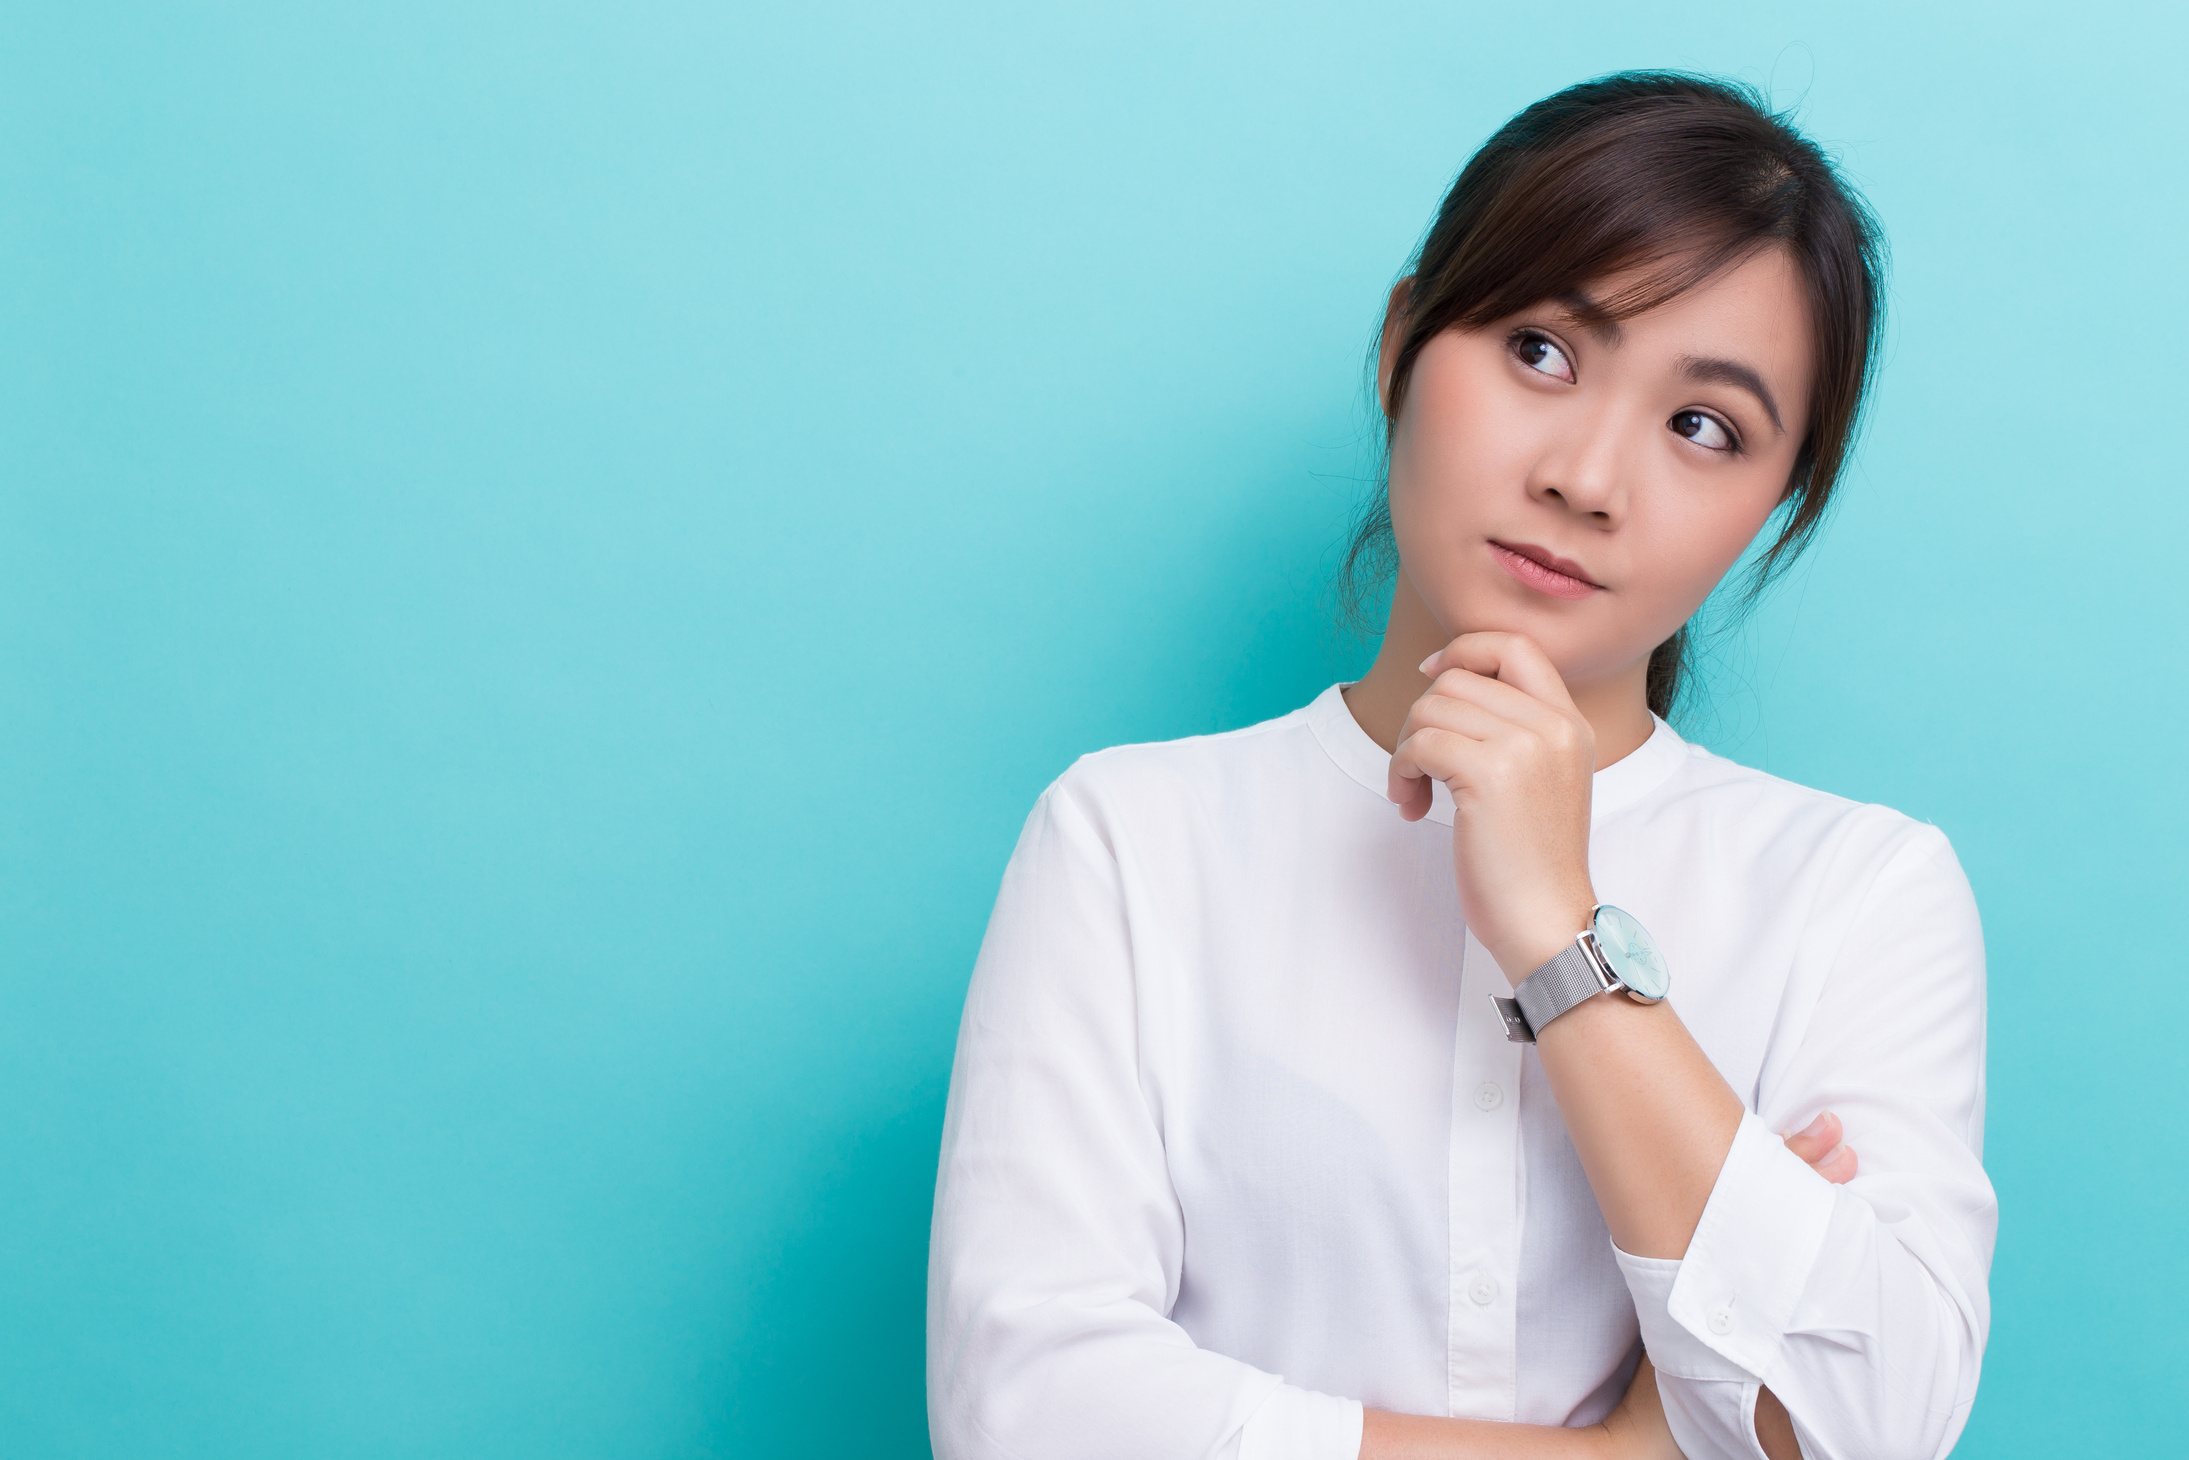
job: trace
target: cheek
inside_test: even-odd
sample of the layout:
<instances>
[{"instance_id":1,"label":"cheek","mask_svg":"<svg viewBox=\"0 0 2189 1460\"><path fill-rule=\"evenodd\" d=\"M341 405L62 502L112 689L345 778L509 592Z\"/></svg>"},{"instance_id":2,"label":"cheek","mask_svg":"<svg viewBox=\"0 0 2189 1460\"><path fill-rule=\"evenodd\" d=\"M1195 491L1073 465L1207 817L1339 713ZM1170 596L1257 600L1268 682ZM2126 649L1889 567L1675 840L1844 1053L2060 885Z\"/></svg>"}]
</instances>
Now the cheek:
<instances>
[{"instance_id":1,"label":"cheek","mask_svg":"<svg viewBox=\"0 0 2189 1460\"><path fill-rule=\"evenodd\" d=\"M1487 385L1474 377L1485 368L1457 348L1424 349L1392 440L1390 459L1390 501L1394 528L1403 554L1410 540L1426 543L1462 534L1501 485L1523 482L1532 445L1526 438L1531 425L1525 412L1494 408Z\"/></svg>"},{"instance_id":2,"label":"cheek","mask_svg":"<svg viewBox=\"0 0 2189 1460\"><path fill-rule=\"evenodd\" d=\"M1665 569L1659 578L1665 600L1675 607L1678 619L1690 615L1726 575L1768 521L1780 495L1775 485L1754 485L1708 501L1695 502L1652 523L1649 547L1643 548Z\"/></svg>"}]
</instances>

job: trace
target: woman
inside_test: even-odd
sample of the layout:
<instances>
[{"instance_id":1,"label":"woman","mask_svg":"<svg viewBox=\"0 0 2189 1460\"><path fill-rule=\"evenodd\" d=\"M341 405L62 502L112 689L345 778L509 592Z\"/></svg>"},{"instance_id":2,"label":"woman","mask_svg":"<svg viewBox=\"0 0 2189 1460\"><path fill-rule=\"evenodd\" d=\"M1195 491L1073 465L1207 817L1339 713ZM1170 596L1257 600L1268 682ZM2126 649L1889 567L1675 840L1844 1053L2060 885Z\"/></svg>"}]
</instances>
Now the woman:
<instances>
[{"instance_id":1,"label":"woman","mask_svg":"<svg viewBox=\"0 0 2189 1460\"><path fill-rule=\"evenodd\" d=\"M1388 427L1388 497L1355 541L1354 562L1396 558L1391 614L1371 672L1282 718L1237 732L1085 756L1041 796L1009 865L968 996L946 1118L930 1275L930 1425L941 1458L1673 1456L1934 1457L1948 1452L1968 1416L1987 1328L1994 1199L1980 1163L1985 1008L1981 934L1964 875L1936 828L1743 769L1684 742L1664 723L1679 687L1684 624L1770 520L1766 573L1798 551L1817 525L1845 458L1878 338L1877 243L1865 213L1815 148L1734 87L1694 78L1636 73L1574 87L1519 114L1465 168L1388 307L1377 371Z\"/></svg>"}]
</instances>

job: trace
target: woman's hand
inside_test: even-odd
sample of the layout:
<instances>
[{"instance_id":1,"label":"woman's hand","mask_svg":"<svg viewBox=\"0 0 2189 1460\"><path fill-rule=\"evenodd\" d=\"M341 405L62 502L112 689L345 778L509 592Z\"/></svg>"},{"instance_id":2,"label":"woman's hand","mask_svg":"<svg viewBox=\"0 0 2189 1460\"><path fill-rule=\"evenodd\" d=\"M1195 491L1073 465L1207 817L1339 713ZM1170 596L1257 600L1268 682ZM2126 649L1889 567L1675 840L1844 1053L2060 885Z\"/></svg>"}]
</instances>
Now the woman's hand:
<instances>
[{"instance_id":1,"label":"woman's hand","mask_svg":"<svg viewBox=\"0 0 2189 1460\"><path fill-rule=\"evenodd\" d=\"M1831 1183L1840 1184L1850 1180L1858 1171L1858 1155L1852 1147L1844 1144L1842 1124L1834 1112L1827 1111L1820 1114L1803 1130L1782 1136L1786 1146Z\"/></svg>"},{"instance_id":2,"label":"woman's hand","mask_svg":"<svg viewBox=\"0 0 2189 1460\"><path fill-rule=\"evenodd\" d=\"M1433 682L1408 713L1390 765L1388 793L1407 820L1418 820L1431 807L1431 779L1446 783L1454 802L1454 859L1459 898L1468 926L1515 984L1586 928L1594 902L1588 870L1589 807L1596 744L1590 724L1575 707L1557 670L1533 640L1512 633L1480 632L1460 636L1420 666Z\"/></svg>"}]
</instances>

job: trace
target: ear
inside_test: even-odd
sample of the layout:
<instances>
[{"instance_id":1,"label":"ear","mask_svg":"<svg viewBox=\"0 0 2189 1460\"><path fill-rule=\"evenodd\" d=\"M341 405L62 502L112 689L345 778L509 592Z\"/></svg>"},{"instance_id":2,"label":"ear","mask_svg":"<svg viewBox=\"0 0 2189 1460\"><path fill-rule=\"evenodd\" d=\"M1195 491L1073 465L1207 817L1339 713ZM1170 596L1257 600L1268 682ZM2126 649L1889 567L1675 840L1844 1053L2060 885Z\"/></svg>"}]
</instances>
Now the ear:
<instances>
[{"instance_id":1,"label":"ear","mask_svg":"<svg viewBox=\"0 0 2189 1460\"><path fill-rule=\"evenodd\" d=\"M1389 412L1390 389L1399 351L1403 343L1407 327L1407 312L1414 280L1412 275L1399 280L1390 293L1380 341L1378 365L1378 399L1387 416Z\"/></svg>"}]
</instances>

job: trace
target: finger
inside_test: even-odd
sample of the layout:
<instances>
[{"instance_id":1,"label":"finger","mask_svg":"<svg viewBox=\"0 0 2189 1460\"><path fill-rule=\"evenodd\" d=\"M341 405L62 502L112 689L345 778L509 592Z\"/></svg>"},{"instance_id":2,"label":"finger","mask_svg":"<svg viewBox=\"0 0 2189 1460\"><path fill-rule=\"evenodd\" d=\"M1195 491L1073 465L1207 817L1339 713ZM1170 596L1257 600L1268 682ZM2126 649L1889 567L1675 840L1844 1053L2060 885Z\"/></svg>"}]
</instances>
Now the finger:
<instances>
[{"instance_id":1,"label":"finger","mask_svg":"<svg viewBox=\"0 0 2189 1460\"><path fill-rule=\"evenodd\" d=\"M1814 1164L1814 1168L1832 1184L1841 1184L1850 1180L1858 1173L1859 1165L1857 1154L1852 1147L1843 1144L1837 1147L1822 1160Z\"/></svg>"},{"instance_id":2,"label":"finger","mask_svg":"<svg viewBox=\"0 0 2189 1460\"><path fill-rule=\"evenodd\" d=\"M1502 721L1473 703L1435 695L1425 696L1410 709L1387 772L1387 798L1397 804L1405 821L1419 820L1433 805L1432 780L1446 780L1456 765L1452 752L1464 749L1451 740L1435 737L1425 742L1415 739L1422 730L1438 731L1464 740L1481 741L1511 728Z\"/></svg>"},{"instance_id":3,"label":"finger","mask_svg":"<svg viewBox=\"0 0 2189 1460\"><path fill-rule=\"evenodd\" d=\"M1410 822L1419 821L1433 806L1433 782L1424 775L1401 775L1394 766L1387 781L1387 798L1397 805L1403 819Z\"/></svg>"},{"instance_id":4,"label":"finger","mask_svg":"<svg viewBox=\"0 0 2189 1460\"><path fill-rule=\"evenodd\" d=\"M1562 677L1541 648L1532 639L1517 633L1483 631L1461 635L1435 657L1441 668L1463 668L1501 680L1554 707L1569 711L1575 708Z\"/></svg>"},{"instance_id":5,"label":"finger","mask_svg":"<svg viewBox=\"0 0 2189 1460\"><path fill-rule=\"evenodd\" d=\"M1561 735L1573 727L1575 715L1564 712L1511 684L1472 670L1454 667L1443 669L1432 683L1429 694L1473 703L1513 724L1546 736Z\"/></svg>"},{"instance_id":6,"label":"finger","mask_svg":"<svg viewBox=\"0 0 2189 1460\"><path fill-rule=\"evenodd\" d=\"M1419 821L1433 806L1433 772L1421 763L1426 746L1413 743L1417 731L1410 714L1387 769L1387 798L1397 805L1404 821Z\"/></svg>"},{"instance_id":7,"label":"finger","mask_svg":"<svg viewBox=\"0 0 2189 1460\"><path fill-rule=\"evenodd\" d=\"M1505 743L1530 732L1471 701L1433 694L1422 697L1410 709L1392 758L1391 775L1394 779L1424 776L1447 782L1472 774L1479 775L1484 763L1484 747Z\"/></svg>"},{"instance_id":8,"label":"finger","mask_svg":"<svg viewBox=\"0 0 2189 1460\"><path fill-rule=\"evenodd\" d=\"M1518 726L1491 707L1483 705L1471 696L1455 696L1433 691L1419 698L1410 708L1399 735L1401 741L1420 728L1437 728L1449 730L1473 740L1490 740L1512 733ZM1517 692L1471 675L1465 675L1467 679L1512 693ZM1445 679L1459 679L1462 672L1447 673Z\"/></svg>"},{"instance_id":9,"label":"finger","mask_svg":"<svg viewBox=\"0 0 2189 1460\"><path fill-rule=\"evenodd\" d=\"M1387 794L1405 810L1415 794L1414 787L1419 785L1422 798L1430 797L1429 780L1448 781L1459 772L1469 747L1481 743L1457 732L1436 726L1424 726L1414 730L1400 741L1393 754L1389 771ZM1419 819L1417 813L1407 819Z\"/></svg>"},{"instance_id":10,"label":"finger","mask_svg":"<svg viewBox=\"0 0 2189 1460\"><path fill-rule=\"evenodd\" d=\"M1813 1165L1840 1145L1843 1133L1840 1120L1833 1112L1825 1111L1816 1116L1806 1129L1784 1136L1785 1143L1790 1150L1806 1163Z\"/></svg>"}]
</instances>

